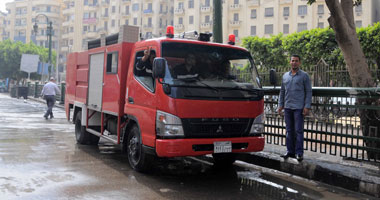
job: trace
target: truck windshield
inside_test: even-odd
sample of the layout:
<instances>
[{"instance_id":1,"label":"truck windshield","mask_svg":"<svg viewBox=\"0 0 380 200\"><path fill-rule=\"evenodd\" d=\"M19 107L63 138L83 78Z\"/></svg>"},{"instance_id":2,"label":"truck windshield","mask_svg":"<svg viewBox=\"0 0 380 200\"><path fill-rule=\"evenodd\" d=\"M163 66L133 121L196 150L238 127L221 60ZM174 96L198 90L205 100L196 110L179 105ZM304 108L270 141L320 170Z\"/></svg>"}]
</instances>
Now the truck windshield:
<instances>
[{"instance_id":1,"label":"truck windshield","mask_svg":"<svg viewBox=\"0 0 380 200\"><path fill-rule=\"evenodd\" d=\"M166 42L162 44L162 57L166 59L168 64L164 80L164 83L170 86L174 92L172 93L173 97L182 98L207 98L230 99L244 99L257 98L261 87L257 72L249 52L242 50L233 48L216 46L186 43L172 42ZM246 75L251 76L243 81L237 77L235 72L242 68L249 69Z\"/></svg>"}]
</instances>

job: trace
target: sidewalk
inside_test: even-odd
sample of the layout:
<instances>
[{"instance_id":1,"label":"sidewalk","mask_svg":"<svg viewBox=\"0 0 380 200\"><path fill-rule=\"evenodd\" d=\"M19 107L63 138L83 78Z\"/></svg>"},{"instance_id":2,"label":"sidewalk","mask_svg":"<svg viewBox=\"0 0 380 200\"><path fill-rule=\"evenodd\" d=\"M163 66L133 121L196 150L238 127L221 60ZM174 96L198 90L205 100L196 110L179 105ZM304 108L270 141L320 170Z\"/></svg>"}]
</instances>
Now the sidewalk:
<instances>
[{"instance_id":1,"label":"sidewalk","mask_svg":"<svg viewBox=\"0 0 380 200\"><path fill-rule=\"evenodd\" d=\"M365 162L344 160L341 156L332 156L328 154L306 151L304 153L304 159L300 164L296 159L290 158L285 161L280 156L287 152L285 146L270 144L265 144L264 151L260 152L239 155L238 159L246 162L265 167L288 173L303 177L309 179L344 188L349 190L366 194L377 197L380 197L380 163L376 164L370 164Z\"/></svg>"},{"instance_id":2,"label":"sidewalk","mask_svg":"<svg viewBox=\"0 0 380 200\"><path fill-rule=\"evenodd\" d=\"M273 169L298 176L332 185L344 188L356 192L367 194L376 197L380 197L380 163L376 164L370 164L365 162L345 160L341 157L316 152L304 151L304 159L300 164L296 159L290 158L285 161L280 156L286 152L286 147L280 145L268 144L266 143L263 151L259 152L239 155L238 159L249 163ZM45 99L29 97L32 100L45 103ZM57 102L54 106L64 109L64 105Z\"/></svg>"}]
</instances>

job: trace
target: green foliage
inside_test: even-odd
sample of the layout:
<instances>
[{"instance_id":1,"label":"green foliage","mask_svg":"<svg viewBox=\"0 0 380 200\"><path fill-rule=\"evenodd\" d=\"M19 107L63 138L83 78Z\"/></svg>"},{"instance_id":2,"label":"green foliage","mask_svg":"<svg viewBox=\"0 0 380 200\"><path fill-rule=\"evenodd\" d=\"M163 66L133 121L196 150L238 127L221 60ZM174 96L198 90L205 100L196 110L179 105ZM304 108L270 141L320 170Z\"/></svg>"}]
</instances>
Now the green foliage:
<instances>
[{"instance_id":1,"label":"green foliage","mask_svg":"<svg viewBox=\"0 0 380 200\"><path fill-rule=\"evenodd\" d=\"M20 65L22 54L35 54L40 55L40 62L48 62L48 50L49 49L37 46L33 43L25 44L21 42L14 42L9 40L5 40L7 41L0 42L0 78L7 78L7 77L18 80L22 78L27 78L27 73L20 71ZM30 78L38 78L38 75L32 73ZM54 59L56 54L53 50L52 56ZM52 58L53 66L55 66L55 62Z\"/></svg>"},{"instance_id":2,"label":"green foliage","mask_svg":"<svg viewBox=\"0 0 380 200\"><path fill-rule=\"evenodd\" d=\"M243 38L243 46L249 50L260 72L268 72L272 67L278 71L285 71L290 69L289 62L289 56L293 54L297 54L301 56L302 62L302 68L307 71L313 71L315 65L323 58L330 67L330 69L345 69L345 62L341 51L335 39L335 35L333 30L328 28L322 29L318 28L284 36L281 34L268 38L250 37ZM377 23L372 26L361 28L357 30L359 40L369 65L375 65L380 66L380 23Z\"/></svg>"}]
</instances>

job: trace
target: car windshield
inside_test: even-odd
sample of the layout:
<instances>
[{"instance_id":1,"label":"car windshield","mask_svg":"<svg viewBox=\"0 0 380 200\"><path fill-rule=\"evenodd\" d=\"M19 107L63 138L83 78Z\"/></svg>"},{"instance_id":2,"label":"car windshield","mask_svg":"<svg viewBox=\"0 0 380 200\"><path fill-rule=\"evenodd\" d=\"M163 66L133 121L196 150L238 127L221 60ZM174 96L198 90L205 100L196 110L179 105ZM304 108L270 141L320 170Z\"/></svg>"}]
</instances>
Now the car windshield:
<instances>
[{"instance_id":1,"label":"car windshield","mask_svg":"<svg viewBox=\"0 0 380 200\"><path fill-rule=\"evenodd\" d=\"M192 86L197 85L204 86L205 84L212 87L233 88L246 88L248 84L238 81L235 72L242 68L247 68L253 78L250 78L249 88L261 88L257 72L249 52L239 49L208 45L173 42L166 42L162 44L162 56L167 60L168 68L164 80L165 83L172 85L187 85Z\"/></svg>"}]
</instances>

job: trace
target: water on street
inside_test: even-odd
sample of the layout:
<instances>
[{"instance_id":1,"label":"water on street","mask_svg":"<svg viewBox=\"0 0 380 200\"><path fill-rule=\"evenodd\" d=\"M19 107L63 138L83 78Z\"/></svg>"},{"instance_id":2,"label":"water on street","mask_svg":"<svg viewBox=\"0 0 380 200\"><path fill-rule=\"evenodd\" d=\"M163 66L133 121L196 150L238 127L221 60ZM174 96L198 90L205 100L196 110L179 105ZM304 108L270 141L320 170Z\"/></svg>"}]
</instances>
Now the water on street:
<instances>
[{"instance_id":1,"label":"water on street","mask_svg":"<svg viewBox=\"0 0 380 200\"><path fill-rule=\"evenodd\" d=\"M6 94L0 94L0 199L145 199L289 199L370 199L367 196L279 172L274 170L266 169L239 161L231 168L216 168L211 164L212 159L208 157L165 159L158 159L151 173L144 174L133 171L130 167L126 156L121 153L120 149L104 140L101 140L99 146L88 146L75 144L74 125L67 121L63 109L53 108L55 118L50 120L44 120L43 115L47 105L35 101L11 98Z\"/></svg>"}]
</instances>

